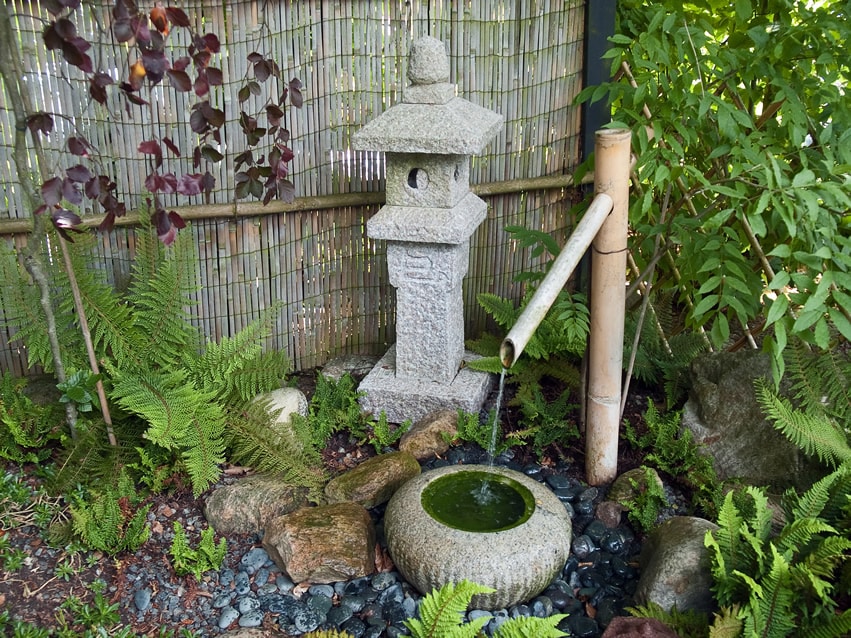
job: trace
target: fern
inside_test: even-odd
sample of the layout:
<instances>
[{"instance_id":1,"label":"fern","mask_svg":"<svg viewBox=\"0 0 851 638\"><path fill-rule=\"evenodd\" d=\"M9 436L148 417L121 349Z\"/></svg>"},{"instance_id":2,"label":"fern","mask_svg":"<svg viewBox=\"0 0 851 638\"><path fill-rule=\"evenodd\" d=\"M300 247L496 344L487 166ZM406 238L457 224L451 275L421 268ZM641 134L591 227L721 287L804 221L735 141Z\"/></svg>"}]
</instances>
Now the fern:
<instances>
[{"instance_id":1,"label":"fern","mask_svg":"<svg viewBox=\"0 0 851 638\"><path fill-rule=\"evenodd\" d=\"M690 431L680 427L681 412L671 412L664 415L659 412L652 401L648 401L648 407L644 415L644 419L648 432L639 437L627 421L624 425L624 439L636 447L647 451L644 463L679 479L693 490L693 502L710 516L717 512L717 505L720 498L720 484L710 457L701 453Z\"/></svg>"},{"instance_id":2,"label":"fern","mask_svg":"<svg viewBox=\"0 0 851 638\"><path fill-rule=\"evenodd\" d=\"M464 614L474 595L492 593L496 590L463 580L457 583L448 583L424 597L419 608L420 618L407 619L404 623L413 638L476 638L488 621L486 616L464 623ZM566 617L563 613L546 618L526 617L514 618L503 623L495 633L493 638L557 638L568 635L555 627Z\"/></svg>"},{"instance_id":3,"label":"fern","mask_svg":"<svg viewBox=\"0 0 851 638\"><path fill-rule=\"evenodd\" d=\"M227 542L223 537L216 545L213 528L207 528L203 530L197 548L192 548L189 544L186 534L180 522L175 520L173 527L174 535L169 551L175 573L179 575L193 574L200 583L204 571L217 570L221 567L227 552Z\"/></svg>"},{"instance_id":4,"label":"fern","mask_svg":"<svg viewBox=\"0 0 851 638\"><path fill-rule=\"evenodd\" d=\"M488 618L480 618L462 625L465 612L474 595L492 593L496 590L463 580L456 584L448 583L424 597L420 605L419 612L420 617L407 620L403 623L411 632L412 638L475 638L482 627L488 622Z\"/></svg>"},{"instance_id":5,"label":"fern","mask_svg":"<svg viewBox=\"0 0 851 638\"><path fill-rule=\"evenodd\" d=\"M184 459L196 496L219 478L218 464L224 462L224 443L222 439L225 423L222 407L214 399L214 395L211 391L203 392L187 382L186 372L133 374L116 371L112 372L114 383L112 393L119 405L143 418L149 425L145 438L166 449L178 451Z\"/></svg>"},{"instance_id":6,"label":"fern","mask_svg":"<svg viewBox=\"0 0 851 638\"><path fill-rule=\"evenodd\" d=\"M231 460L260 471L280 475L283 482L308 488L308 499L316 503L320 503L327 477L318 448L314 446L309 429L299 427L294 420L291 428L272 428L269 424L270 417L264 404L260 402L248 405L237 413L231 414L228 419L228 426L224 434Z\"/></svg>"},{"instance_id":7,"label":"fern","mask_svg":"<svg viewBox=\"0 0 851 638\"><path fill-rule=\"evenodd\" d=\"M567 614L557 614L546 618L530 617L519 617L508 620L499 627L494 634L494 638L558 638L569 635L556 628L558 624L567 617Z\"/></svg>"},{"instance_id":8,"label":"fern","mask_svg":"<svg viewBox=\"0 0 851 638\"><path fill-rule=\"evenodd\" d=\"M838 487L844 488L846 471L840 468L801 495L786 494L786 510L789 520L776 537L770 535L771 521L764 490L749 486L738 496L728 493L719 513L719 530L706 534L705 543L709 550L716 599L722 607L740 603L745 636L783 637L791 635L830 637L846 636L848 620L835 614L836 604L832 597L834 591L847 591L847 582L837 588L837 577L847 565L851 548L846 510L827 509ZM837 519L824 517L835 512L841 514ZM842 493L847 503L847 491Z\"/></svg>"},{"instance_id":9,"label":"fern","mask_svg":"<svg viewBox=\"0 0 851 638\"><path fill-rule=\"evenodd\" d=\"M822 463L832 466L851 460L851 446L848 442L848 433L822 411L810 412L794 408L790 401L777 395L764 379L757 379L756 384L756 392L759 403L766 417L794 444L807 454L817 456Z\"/></svg>"},{"instance_id":10,"label":"fern","mask_svg":"<svg viewBox=\"0 0 851 638\"><path fill-rule=\"evenodd\" d=\"M26 384L25 380L15 379L10 373L4 373L0 379L0 457L21 463L28 462L39 463L50 456L49 442L58 439L61 435L58 425L60 418L57 411L51 406L36 405L23 391Z\"/></svg>"},{"instance_id":11,"label":"fern","mask_svg":"<svg viewBox=\"0 0 851 638\"><path fill-rule=\"evenodd\" d=\"M522 430L511 432L510 437L522 441L527 441L531 439L533 449L538 457L543 455L545 447L555 442L567 442L574 439L578 439L580 435L577 425L568 419L568 415L572 413L576 406L570 403L570 390L563 391L558 398L551 402L547 402L538 386L532 388L530 397L526 396L528 392L519 392L516 399L520 406L521 419L520 423Z\"/></svg>"},{"instance_id":12,"label":"fern","mask_svg":"<svg viewBox=\"0 0 851 638\"><path fill-rule=\"evenodd\" d=\"M147 525L147 515L150 505L141 508L137 507L139 499L132 482L126 472L121 471L114 485L110 485L100 492L93 492L87 500L79 496L69 506L73 524L73 530L86 546L111 554L115 554L123 551L135 551L148 539L150 531Z\"/></svg>"}]
</instances>

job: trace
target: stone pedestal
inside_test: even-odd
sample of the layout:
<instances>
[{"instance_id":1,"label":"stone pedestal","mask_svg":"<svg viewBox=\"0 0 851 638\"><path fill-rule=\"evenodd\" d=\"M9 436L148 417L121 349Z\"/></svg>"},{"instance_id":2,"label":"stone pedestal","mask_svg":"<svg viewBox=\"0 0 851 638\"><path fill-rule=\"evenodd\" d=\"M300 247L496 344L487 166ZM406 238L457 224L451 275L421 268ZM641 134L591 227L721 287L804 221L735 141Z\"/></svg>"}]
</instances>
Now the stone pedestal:
<instances>
[{"instance_id":1,"label":"stone pedestal","mask_svg":"<svg viewBox=\"0 0 851 638\"><path fill-rule=\"evenodd\" d=\"M365 378L359 389L365 393L361 405L376 414L384 411L391 422L420 418L432 410L450 408L478 412L493 383L490 375L465 369L464 330L462 283L468 267L470 238L487 214L487 204L469 191L469 155L480 151L502 126L501 116L455 96L454 86L448 83L449 67L443 44L431 37L415 41L409 63L409 85L402 101L355 134L354 145L357 150L377 150L386 152L386 205L367 223L368 236L386 241L390 282L397 290L396 345Z\"/></svg>"}]
</instances>

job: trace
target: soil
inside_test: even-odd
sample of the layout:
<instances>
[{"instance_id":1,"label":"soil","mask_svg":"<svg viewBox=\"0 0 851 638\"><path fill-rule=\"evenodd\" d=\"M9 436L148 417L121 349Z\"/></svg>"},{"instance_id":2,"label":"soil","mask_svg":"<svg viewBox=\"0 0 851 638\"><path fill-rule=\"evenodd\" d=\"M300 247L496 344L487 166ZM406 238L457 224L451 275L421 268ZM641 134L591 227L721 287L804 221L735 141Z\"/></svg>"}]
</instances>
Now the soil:
<instances>
[{"instance_id":1,"label":"soil","mask_svg":"<svg viewBox=\"0 0 851 638\"><path fill-rule=\"evenodd\" d=\"M147 501L155 515L149 540L135 553L124 552L114 557L95 552L73 552L49 547L35 523L36 507L15 512L12 525L0 530L0 535L9 547L22 549L26 555L20 568L0 575L0 610L7 609L21 619L45 627L60 627L62 617L71 618L59 605L75 596L83 603L92 603L94 596L90 583L100 580L108 584L103 596L111 603L123 602L133 596L126 575L134 564L143 567L148 560L168 562L169 541L162 536L177 520L189 531L191 542L197 542L198 520L206 527L201 510L205 495L197 499L186 486L176 484L168 493L151 496ZM540 460L529 447L516 448L514 461L523 464L539 461L543 464L567 462L569 475L584 481L584 454L581 441L565 445L551 445ZM334 473L351 467L375 454L371 446L359 446L344 434L337 434L328 444L323 455L329 470ZM165 622L149 616L141 625L125 604L121 604L121 626L129 627L138 634L156 635ZM648 392L633 391L627 402L625 416L640 432L643 426L642 413L646 410ZM258 546L257 539L249 536L229 536L227 565L234 562L253 546ZM195 597L209 594L198 589L194 576L179 577L169 569L173 583L182 587L185 605L189 606ZM618 471L624 471L639 466L644 458L641 452L622 445L619 450ZM22 474L31 486L38 484L37 466L6 464L6 473ZM315 371L297 374L297 386L310 398L315 385ZM518 428L518 410L509 406L502 414L504 432ZM556 398L562 389L556 384L545 385L543 390L548 399ZM246 469L227 466L223 469L226 476L237 476ZM0 513L13 504L0 502ZM63 565L68 567L64 573L56 569Z\"/></svg>"}]
</instances>

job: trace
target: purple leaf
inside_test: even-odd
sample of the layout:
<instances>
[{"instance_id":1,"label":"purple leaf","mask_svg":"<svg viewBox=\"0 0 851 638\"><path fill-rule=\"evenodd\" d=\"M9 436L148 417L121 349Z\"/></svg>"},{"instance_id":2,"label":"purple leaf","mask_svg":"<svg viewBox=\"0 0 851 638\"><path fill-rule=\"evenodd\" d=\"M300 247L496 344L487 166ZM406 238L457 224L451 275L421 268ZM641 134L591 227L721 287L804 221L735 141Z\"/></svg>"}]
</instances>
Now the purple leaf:
<instances>
[{"instance_id":1,"label":"purple leaf","mask_svg":"<svg viewBox=\"0 0 851 638\"><path fill-rule=\"evenodd\" d=\"M52 212L51 217L54 224L57 228L72 229L76 226L82 223L82 219L77 214L65 209L57 208Z\"/></svg>"},{"instance_id":2,"label":"purple leaf","mask_svg":"<svg viewBox=\"0 0 851 638\"><path fill-rule=\"evenodd\" d=\"M295 189L293 184L288 180L280 180L277 185L278 197L279 199L286 203L292 203L295 198Z\"/></svg>"},{"instance_id":3,"label":"purple leaf","mask_svg":"<svg viewBox=\"0 0 851 638\"><path fill-rule=\"evenodd\" d=\"M294 78L289 81L290 103L297 108L301 108L303 104L303 96L301 92L302 83L298 78Z\"/></svg>"},{"instance_id":4,"label":"purple leaf","mask_svg":"<svg viewBox=\"0 0 851 638\"><path fill-rule=\"evenodd\" d=\"M75 205L81 204L83 200L83 197L77 185L69 179L65 178L62 183L62 195L67 201Z\"/></svg>"},{"instance_id":5,"label":"purple leaf","mask_svg":"<svg viewBox=\"0 0 851 638\"><path fill-rule=\"evenodd\" d=\"M188 16L182 9L174 7L166 7L166 13L170 21L175 25L181 27L190 27L190 21Z\"/></svg>"},{"instance_id":6,"label":"purple leaf","mask_svg":"<svg viewBox=\"0 0 851 638\"><path fill-rule=\"evenodd\" d=\"M69 152L75 156L88 157L88 150L89 146L85 138L79 137L70 137L67 141L67 147Z\"/></svg>"},{"instance_id":7,"label":"purple leaf","mask_svg":"<svg viewBox=\"0 0 851 638\"><path fill-rule=\"evenodd\" d=\"M93 177L89 169L85 166L81 164L76 165L76 166L66 169L66 176L74 182L83 183L89 182Z\"/></svg>"},{"instance_id":8,"label":"purple leaf","mask_svg":"<svg viewBox=\"0 0 851 638\"><path fill-rule=\"evenodd\" d=\"M58 177L55 177L48 180L42 184L41 189L42 198L47 206L53 206L58 204L62 198L62 179Z\"/></svg>"},{"instance_id":9,"label":"purple leaf","mask_svg":"<svg viewBox=\"0 0 851 638\"><path fill-rule=\"evenodd\" d=\"M192 82L188 74L184 71L180 70L171 69L166 72L171 84L177 91L186 92L192 90Z\"/></svg>"},{"instance_id":10,"label":"purple leaf","mask_svg":"<svg viewBox=\"0 0 851 638\"><path fill-rule=\"evenodd\" d=\"M203 176L199 173L194 174L186 174L180 177L176 189L179 194L190 196L199 195L202 191Z\"/></svg>"},{"instance_id":11,"label":"purple leaf","mask_svg":"<svg viewBox=\"0 0 851 638\"><path fill-rule=\"evenodd\" d=\"M168 137L164 137L162 141L165 145L172 153L174 155L179 157L180 153L179 149L173 141Z\"/></svg>"}]
</instances>

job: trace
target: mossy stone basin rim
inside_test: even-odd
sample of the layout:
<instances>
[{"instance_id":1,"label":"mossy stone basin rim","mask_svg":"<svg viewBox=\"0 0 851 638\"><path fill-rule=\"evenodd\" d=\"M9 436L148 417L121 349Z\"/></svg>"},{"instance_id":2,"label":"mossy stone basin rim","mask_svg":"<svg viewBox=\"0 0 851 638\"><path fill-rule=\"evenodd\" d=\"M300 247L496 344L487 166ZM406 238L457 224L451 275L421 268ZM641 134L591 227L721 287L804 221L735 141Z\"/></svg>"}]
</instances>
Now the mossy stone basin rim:
<instances>
[{"instance_id":1,"label":"mossy stone basin rim","mask_svg":"<svg viewBox=\"0 0 851 638\"><path fill-rule=\"evenodd\" d=\"M471 603L474 608L498 609L529 600L545 589L561 571L569 555L572 529L570 519L564 506L547 487L519 472L498 466L472 465L456 465L428 471L404 484L390 500L384 518L384 528L389 552L396 566L408 582L425 594L448 583L465 579L496 589L495 593L476 596ZM519 484L521 493L528 493L534 501L531 514L520 523L493 531L468 531L447 525L429 514L423 506L423 493L440 479L461 472L489 473L500 483Z\"/></svg>"}]
</instances>

